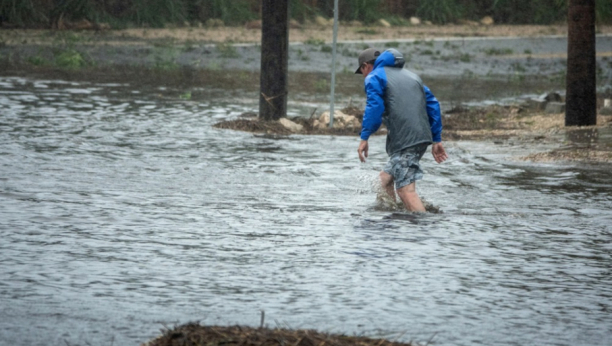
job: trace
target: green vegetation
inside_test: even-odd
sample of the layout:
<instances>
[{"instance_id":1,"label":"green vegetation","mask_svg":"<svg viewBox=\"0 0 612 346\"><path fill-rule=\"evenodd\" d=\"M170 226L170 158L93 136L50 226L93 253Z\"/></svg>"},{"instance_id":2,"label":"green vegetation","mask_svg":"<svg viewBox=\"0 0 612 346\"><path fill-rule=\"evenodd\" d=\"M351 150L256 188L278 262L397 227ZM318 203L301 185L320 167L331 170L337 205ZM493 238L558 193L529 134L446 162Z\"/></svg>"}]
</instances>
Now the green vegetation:
<instances>
[{"instance_id":1,"label":"green vegetation","mask_svg":"<svg viewBox=\"0 0 612 346\"><path fill-rule=\"evenodd\" d=\"M226 43L218 43L216 46L222 58L235 58L239 57L239 55L236 49L233 45Z\"/></svg>"},{"instance_id":2,"label":"green vegetation","mask_svg":"<svg viewBox=\"0 0 612 346\"><path fill-rule=\"evenodd\" d=\"M157 70L168 71L175 70L179 68L179 64L176 62L176 58L179 52L175 49L171 47L155 47L153 57L154 63L153 67Z\"/></svg>"},{"instance_id":3,"label":"green vegetation","mask_svg":"<svg viewBox=\"0 0 612 346\"><path fill-rule=\"evenodd\" d=\"M426 1L421 1L416 13L418 16L436 23L443 24L454 22L464 16L465 7L460 4L458 0L428 0Z\"/></svg>"},{"instance_id":4,"label":"green vegetation","mask_svg":"<svg viewBox=\"0 0 612 346\"><path fill-rule=\"evenodd\" d=\"M349 57L358 57L359 53L359 52L352 50L349 48L343 48L340 52L341 55Z\"/></svg>"},{"instance_id":5,"label":"green vegetation","mask_svg":"<svg viewBox=\"0 0 612 346\"><path fill-rule=\"evenodd\" d=\"M40 54L38 54L38 55L27 58L27 62L35 66L42 66L49 65L52 63L49 61Z\"/></svg>"},{"instance_id":6,"label":"green vegetation","mask_svg":"<svg viewBox=\"0 0 612 346\"><path fill-rule=\"evenodd\" d=\"M520 63L516 62L511 64L511 67L515 72L522 73L526 72L528 70Z\"/></svg>"},{"instance_id":7,"label":"green vegetation","mask_svg":"<svg viewBox=\"0 0 612 346\"><path fill-rule=\"evenodd\" d=\"M84 58L82 54L74 49L71 48L66 50L58 52L55 57L55 62L58 67L68 69L78 69L87 66L88 62Z\"/></svg>"},{"instance_id":8,"label":"green vegetation","mask_svg":"<svg viewBox=\"0 0 612 346\"><path fill-rule=\"evenodd\" d=\"M566 82L567 72L568 71L564 69L564 70L558 72L551 75L549 75L549 80L554 83L559 83L557 84L564 85Z\"/></svg>"},{"instance_id":9,"label":"green vegetation","mask_svg":"<svg viewBox=\"0 0 612 346\"><path fill-rule=\"evenodd\" d=\"M196 50L196 47L194 47L195 43L191 40L187 40L184 45L183 50L185 52L191 52Z\"/></svg>"},{"instance_id":10,"label":"green vegetation","mask_svg":"<svg viewBox=\"0 0 612 346\"><path fill-rule=\"evenodd\" d=\"M424 40L420 40L418 39L413 42L414 45L425 45L431 47L435 46L434 45L434 41L432 40L427 40L429 41Z\"/></svg>"},{"instance_id":11,"label":"green vegetation","mask_svg":"<svg viewBox=\"0 0 612 346\"><path fill-rule=\"evenodd\" d=\"M459 58L460 61L463 62L467 63L471 61L472 56L469 54L465 53L460 55Z\"/></svg>"},{"instance_id":12,"label":"green vegetation","mask_svg":"<svg viewBox=\"0 0 612 346\"><path fill-rule=\"evenodd\" d=\"M325 41L320 39L309 38L303 43L310 45L324 45L325 43Z\"/></svg>"},{"instance_id":13,"label":"green vegetation","mask_svg":"<svg viewBox=\"0 0 612 346\"><path fill-rule=\"evenodd\" d=\"M487 48L489 49L484 49L483 52L487 55L491 56L494 55L510 55L514 53L512 49L508 48L499 49L495 48Z\"/></svg>"},{"instance_id":14,"label":"green vegetation","mask_svg":"<svg viewBox=\"0 0 612 346\"><path fill-rule=\"evenodd\" d=\"M458 46L460 45L453 44L448 41L445 41L444 45L442 46L447 49L451 49L453 50L461 48Z\"/></svg>"},{"instance_id":15,"label":"green vegetation","mask_svg":"<svg viewBox=\"0 0 612 346\"><path fill-rule=\"evenodd\" d=\"M309 55L304 53L305 52L301 49L298 49L297 52L297 58L302 61L309 61L310 59Z\"/></svg>"},{"instance_id":16,"label":"green vegetation","mask_svg":"<svg viewBox=\"0 0 612 346\"><path fill-rule=\"evenodd\" d=\"M374 35L378 34L378 31L375 30L370 28L361 28L354 31L357 32L355 33L370 35Z\"/></svg>"},{"instance_id":17,"label":"green vegetation","mask_svg":"<svg viewBox=\"0 0 612 346\"><path fill-rule=\"evenodd\" d=\"M138 27L156 27L194 25L210 23L220 23L224 25L241 25L260 16L260 0L64 0L60 1L40 0L0 0L0 16L2 23L12 26L35 28L55 28L70 27L70 23L86 20L92 23L106 23L115 28ZM400 26L409 25L407 18L414 16L439 24L452 23L464 20L478 20L486 15L493 17L496 23L513 24L548 24L565 22L567 14L567 0L418 0L408 1L386 0L344 0L339 3L339 12L340 20L345 21L357 20L367 25L384 18L393 25ZM310 20L319 15L330 18L333 16L333 1L290 0L289 13L291 18L302 22ZM601 24L612 24L612 0L596 0L596 21Z\"/></svg>"},{"instance_id":18,"label":"green vegetation","mask_svg":"<svg viewBox=\"0 0 612 346\"><path fill-rule=\"evenodd\" d=\"M329 90L329 84L328 80L324 79L318 79L314 84L314 89L318 92L325 92Z\"/></svg>"},{"instance_id":19,"label":"green vegetation","mask_svg":"<svg viewBox=\"0 0 612 346\"><path fill-rule=\"evenodd\" d=\"M53 58L44 57L42 50L35 55L27 58L26 62L35 66L54 66L63 69L69 69L71 70L83 68L94 64L91 59L83 52L75 48L76 44L84 41L83 37L72 33L62 33L58 35L54 35L51 41Z\"/></svg>"}]
</instances>

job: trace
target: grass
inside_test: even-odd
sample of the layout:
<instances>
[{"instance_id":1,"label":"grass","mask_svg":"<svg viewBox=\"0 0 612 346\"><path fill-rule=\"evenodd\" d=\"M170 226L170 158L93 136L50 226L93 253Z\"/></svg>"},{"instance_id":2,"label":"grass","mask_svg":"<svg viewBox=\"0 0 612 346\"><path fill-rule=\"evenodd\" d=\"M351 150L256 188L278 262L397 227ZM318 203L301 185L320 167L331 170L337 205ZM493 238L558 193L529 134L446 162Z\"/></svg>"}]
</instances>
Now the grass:
<instances>
[{"instance_id":1,"label":"grass","mask_svg":"<svg viewBox=\"0 0 612 346\"><path fill-rule=\"evenodd\" d=\"M62 51L58 52L55 57L55 63L58 67L68 69L78 69L89 65L81 53L73 49L69 49Z\"/></svg>"},{"instance_id":2,"label":"grass","mask_svg":"<svg viewBox=\"0 0 612 346\"><path fill-rule=\"evenodd\" d=\"M359 53L354 51L349 48L343 48L340 53L341 55L349 57L358 57Z\"/></svg>"},{"instance_id":3,"label":"grass","mask_svg":"<svg viewBox=\"0 0 612 346\"><path fill-rule=\"evenodd\" d=\"M196 50L195 44L196 43L191 40L187 40L184 45L183 50L185 52L191 52Z\"/></svg>"},{"instance_id":4,"label":"grass","mask_svg":"<svg viewBox=\"0 0 612 346\"><path fill-rule=\"evenodd\" d=\"M330 87L330 86L329 82L325 79L320 79L316 81L315 80L314 87L317 92L325 92L329 91Z\"/></svg>"},{"instance_id":5,"label":"grass","mask_svg":"<svg viewBox=\"0 0 612 346\"><path fill-rule=\"evenodd\" d=\"M304 44L311 45L324 45L325 43L325 41L321 39L309 38L305 41L304 40Z\"/></svg>"},{"instance_id":6,"label":"grass","mask_svg":"<svg viewBox=\"0 0 612 346\"><path fill-rule=\"evenodd\" d=\"M235 47L233 45L226 43L219 43L215 46L220 54L221 57L226 58L236 58L240 56L237 51Z\"/></svg>"},{"instance_id":7,"label":"grass","mask_svg":"<svg viewBox=\"0 0 612 346\"><path fill-rule=\"evenodd\" d=\"M39 55L29 57L25 60L29 63L35 66L46 66L51 64L51 62L47 59L38 54Z\"/></svg>"},{"instance_id":8,"label":"grass","mask_svg":"<svg viewBox=\"0 0 612 346\"><path fill-rule=\"evenodd\" d=\"M420 40L418 39L413 42L413 45L424 45L429 47L433 47L434 45L434 41L432 40Z\"/></svg>"},{"instance_id":9,"label":"grass","mask_svg":"<svg viewBox=\"0 0 612 346\"><path fill-rule=\"evenodd\" d=\"M369 28L361 28L354 31L359 34L372 35L377 35L379 32L373 29Z\"/></svg>"},{"instance_id":10,"label":"grass","mask_svg":"<svg viewBox=\"0 0 612 346\"><path fill-rule=\"evenodd\" d=\"M486 55L491 56L510 55L514 53L514 52L512 49L508 48L500 48L502 49L494 48L490 48L482 50Z\"/></svg>"},{"instance_id":11,"label":"grass","mask_svg":"<svg viewBox=\"0 0 612 346\"><path fill-rule=\"evenodd\" d=\"M464 53L459 56L459 60L466 63L471 62L471 60L472 56L470 54Z\"/></svg>"},{"instance_id":12,"label":"grass","mask_svg":"<svg viewBox=\"0 0 612 346\"><path fill-rule=\"evenodd\" d=\"M178 54L177 50L173 48L163 47L156 47L153 53L153 68L157 70L167 71L179 69L179 64L175 61Z\"/></svg>"},{"instance_id":13,"label":"grass","mask_svg":"<svg viewBox=\"0 0 612 346\"><path fill-rule=\"evenodd\" d=\"M153 44L154 47L163 48L171 48L175 46L176 42L174 39L162 39L160 40L156 40Z\"/></svg>"},{"instance_id":14,"label":"grass","mask_svg":"<svg viewBox=\"0 0 612 346\"><path fill-rule=\"evenodd\" d=\"M523 73L527 71L524 65L520 63L516 62L511 64L511 69L512 69L516 72Z\"/></svg>"},{"instance_id":15,"label":"grass","mask_svg":"<svg viewBox=\"0 0 612 346\"><path fill-rule=\"evenodd\" d=\"M53 36L52 44L57 45L66 45L73 46L77 44L85 43L88 39L81 35L75 32L67 31L69 32L59 32Z\"/></svg>"},{"instance_id":16,"label":"grass","mask_svg":"<svg viewBox=\"0 0 612 346\"><path fill-rule=\"evenodd\" d=\"M443 46L445 49L449 49L454 50L459 49L459 45L453 44L446 40Z\"/></svg>"}]
</instances>

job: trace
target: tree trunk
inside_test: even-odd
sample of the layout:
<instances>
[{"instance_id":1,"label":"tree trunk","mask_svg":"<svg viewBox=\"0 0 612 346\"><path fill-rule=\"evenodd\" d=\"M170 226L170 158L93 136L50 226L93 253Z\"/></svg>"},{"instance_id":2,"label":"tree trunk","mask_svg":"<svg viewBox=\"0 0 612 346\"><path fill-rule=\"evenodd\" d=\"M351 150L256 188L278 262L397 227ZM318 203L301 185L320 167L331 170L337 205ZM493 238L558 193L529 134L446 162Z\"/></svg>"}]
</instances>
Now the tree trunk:
<instances>
[{"instance_id":1,"label":"tree trunk","mask_svg":"<svg viewBox=\"0 0 612 346\"><path fill-rule=\"evenodd\" d=\"M288 1L262 0L262 31L260 85L259 117L263 120L277 120L286 116L287 105L288 65Z\"/></svg>"},{"instance_id":2,"label":"tree trunk","mask_svg":"<svg viewBox=\"0 0 612 346\"><path fill-rule=\"evenodd\" d=\"M566 105L565 126L587 126L596 124L596 69L595 26L595 0L570 0L568 11L568 49L566 91Z\"/></svg>"}]
</instances>

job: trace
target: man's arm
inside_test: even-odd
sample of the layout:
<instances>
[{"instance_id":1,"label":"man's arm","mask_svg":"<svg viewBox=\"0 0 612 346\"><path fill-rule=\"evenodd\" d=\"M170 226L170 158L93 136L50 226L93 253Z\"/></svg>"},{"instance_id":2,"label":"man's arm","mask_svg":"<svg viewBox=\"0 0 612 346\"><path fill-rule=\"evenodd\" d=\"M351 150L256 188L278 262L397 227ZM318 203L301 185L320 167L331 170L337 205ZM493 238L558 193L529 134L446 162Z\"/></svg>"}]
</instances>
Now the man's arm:
<instances>
[{"instance_id":1,"label":"man's arm","mask_svg":"<svg viewBox=\"0 0 612 346\"><path fill-rule=\"evenodd\" d=\"M362 124L362 130L360 135L361 139L367 141L371 135L375 133L379 128L382 122L382 115L385 109L383 97L385 82L379 75L372 73L365 79L366 104Z\"/></svg>"},{"instance_id":2,"label":"man's arm","mask_svg":"<svg viewBox=\"0 0 612 346\"><path fill-rule=\"evenodd\" d=\"M448 156L441 142L442 125L440 104L428 87L424 86L423 87L426 97L426 106L427 112L432 134L433 145L432 146L432 153L434 158L437 163L443 163L448 157Z\"/></svg>"},{"instance_id":3,"label":"man's arm","mask_svg":"<svg viewBox=\"0 0 612 346\"><path fill-rule=\"evenodd\" d=\"M441 163L445 161L448 157L448 156L441 142L434 142L432 146L432 154L434 158L437 163Z\"/></svg>"},{"instance_id":4,"label":"man's arm","mask_svg":"<svg viewBox=\"0 0 612 346\"><path fill-rule=\"evenodd\" d=\"M358 148L358 155L361 162L365 162L368 155L369 146L367 140L361 140L360 144Z\"/></svg>"},{"instance_id":5,"label":"man's arm","mask_svg":"<svg viewBox=\"0 0 612 346\"><path fill-rule=\"evenodd\" d=\"M439 102L427 86L423 85L424 90L426 98L426 108L431 129L433 142L441 142L442 125L441 116L441 110Z\"/></svg>"},{"instance_id":6,"label":"man's arm","mask_svg":"<svg viewBox=\"0 0 612 346\"><path fill-rule=\"evenodd\" d=\"M382 116L384 109L383 91L385 86L385 82L379 75L371 74L365 79L366 105L363 117L361 135L360 133L361 141L358 150L358 155L361 162L365 162L368 155L369 146L368 145L368 140L370 136L378 130L382 122Z\"/></svg>"}]
</instances>

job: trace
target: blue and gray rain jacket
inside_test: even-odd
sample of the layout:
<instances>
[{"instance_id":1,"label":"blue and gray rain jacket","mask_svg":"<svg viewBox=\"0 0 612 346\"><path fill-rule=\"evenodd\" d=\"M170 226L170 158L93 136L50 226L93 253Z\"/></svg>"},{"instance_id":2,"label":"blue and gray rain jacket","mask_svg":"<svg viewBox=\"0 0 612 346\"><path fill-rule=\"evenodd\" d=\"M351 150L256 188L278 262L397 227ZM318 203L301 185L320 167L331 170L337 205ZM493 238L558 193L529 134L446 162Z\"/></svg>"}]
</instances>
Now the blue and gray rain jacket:
<instances>
[{"instance_id":1,"label":"blue and gray rain jacket","mask_svg":"<svg viewBox=\"0 0 612 346\"><path fill-rule=\"evenodd\" d=\"M365 89L367 100L362 124L361 139L366 140L377 131L382 123L388 128L386 150L389 156L408 147L425 143L440 142L442 129L440 106L439 102L427 87L423 83L419 76L403 68L404 64L403 55L393 48L385 51L376 59L373 70L365 79Z\"/></svg>"}]
</instances>

